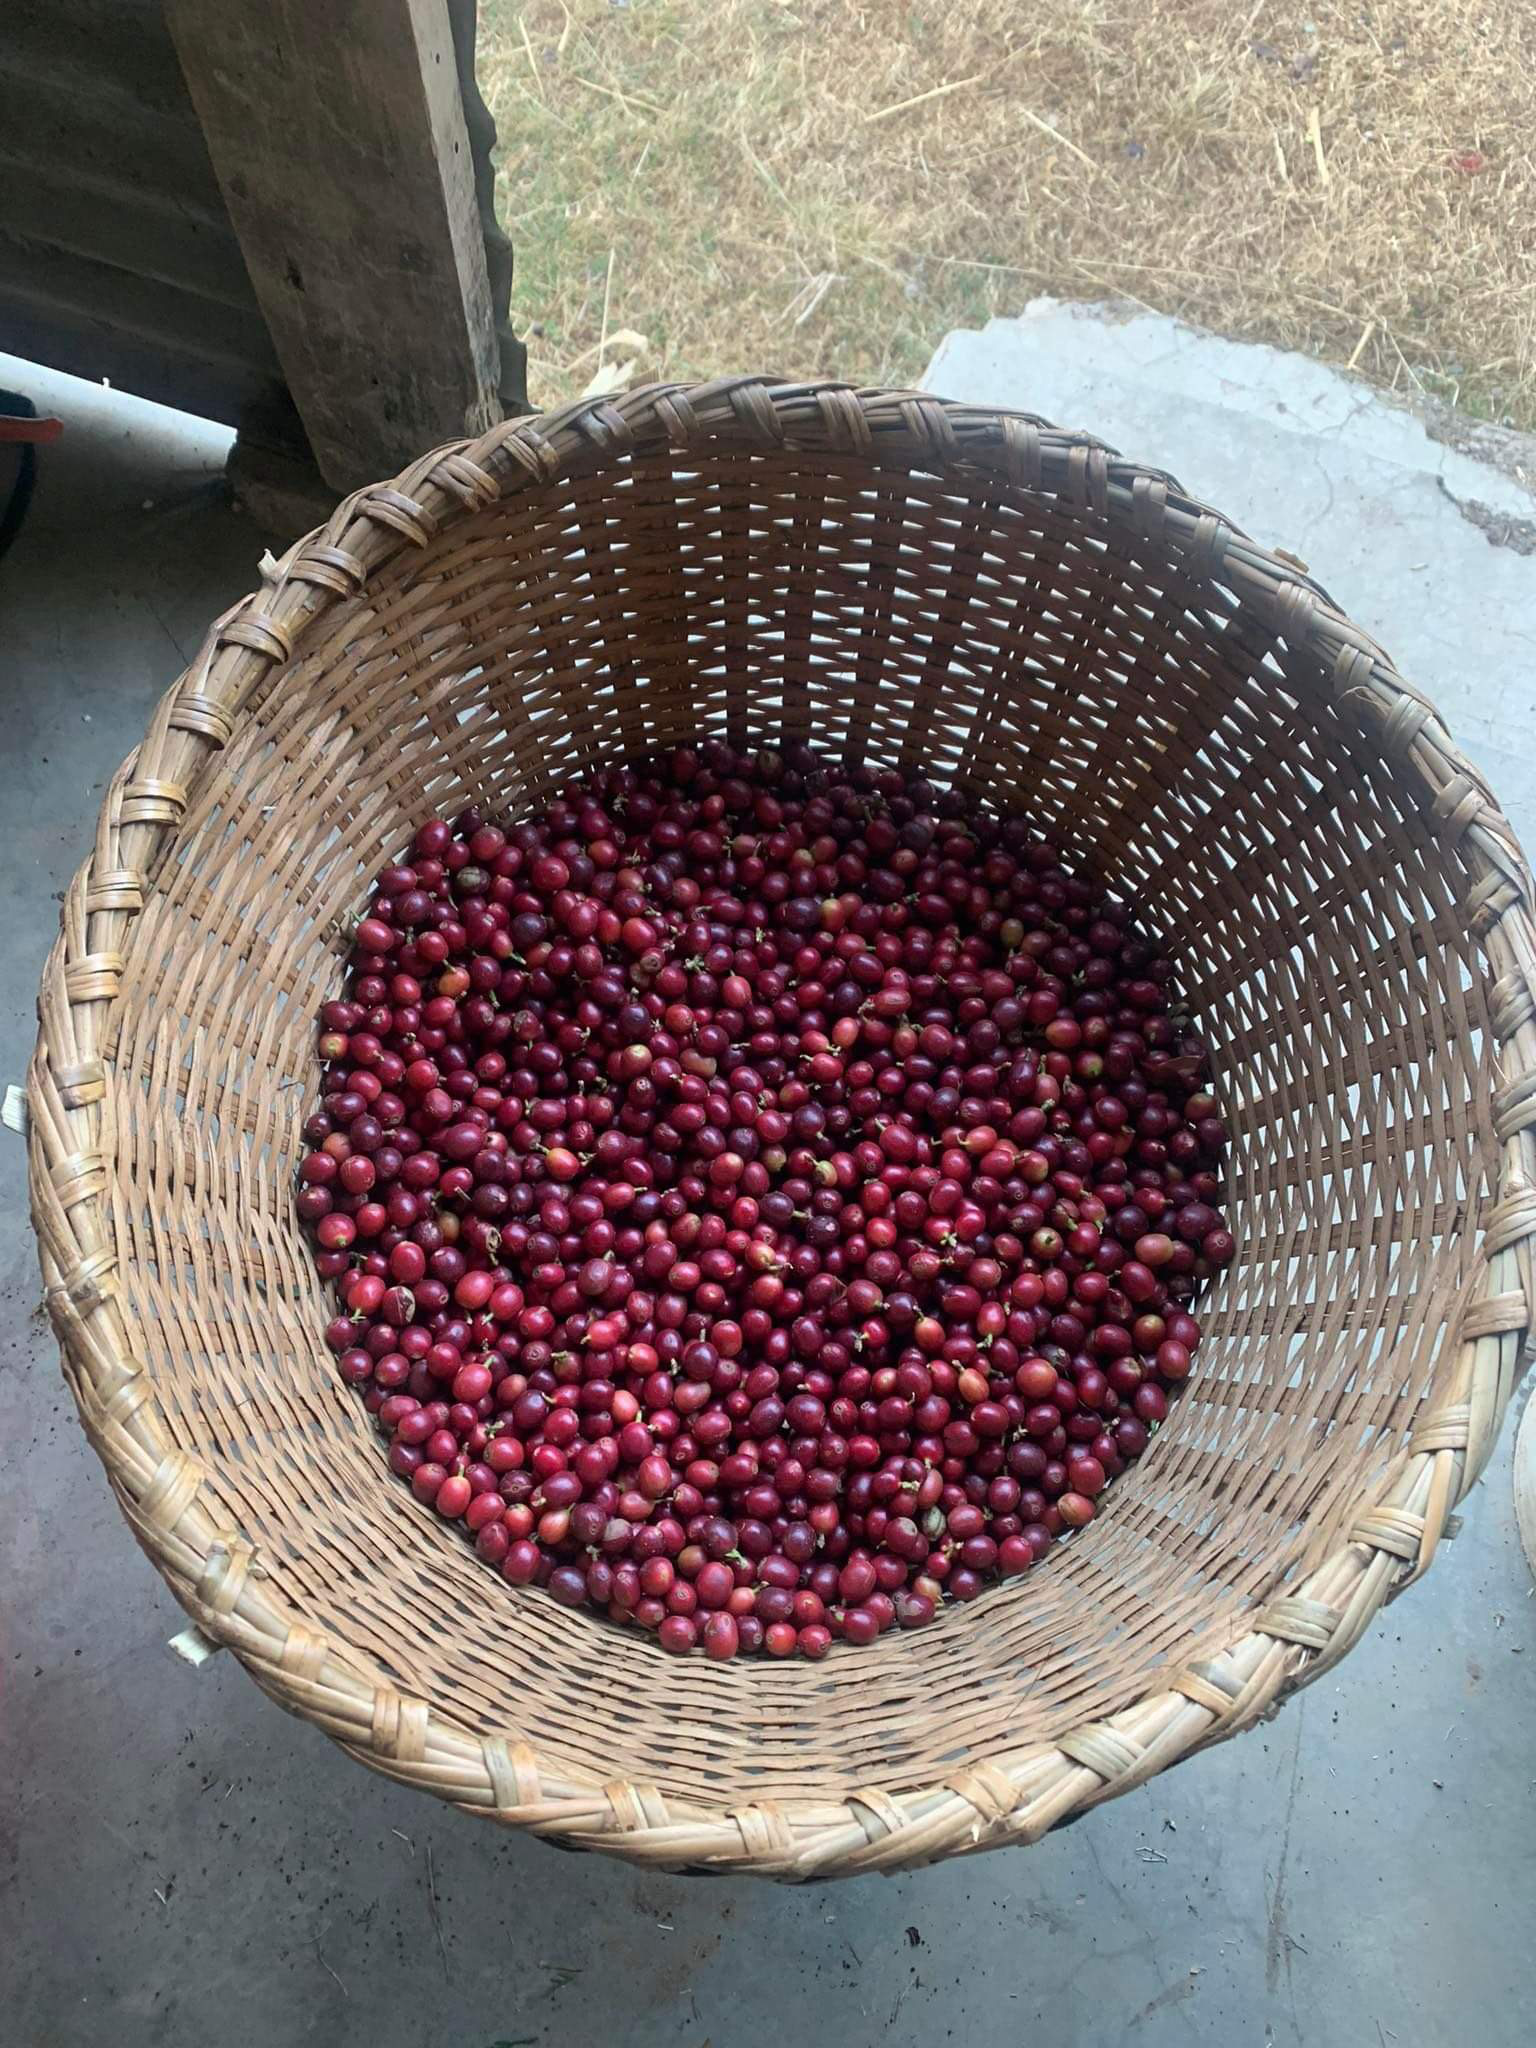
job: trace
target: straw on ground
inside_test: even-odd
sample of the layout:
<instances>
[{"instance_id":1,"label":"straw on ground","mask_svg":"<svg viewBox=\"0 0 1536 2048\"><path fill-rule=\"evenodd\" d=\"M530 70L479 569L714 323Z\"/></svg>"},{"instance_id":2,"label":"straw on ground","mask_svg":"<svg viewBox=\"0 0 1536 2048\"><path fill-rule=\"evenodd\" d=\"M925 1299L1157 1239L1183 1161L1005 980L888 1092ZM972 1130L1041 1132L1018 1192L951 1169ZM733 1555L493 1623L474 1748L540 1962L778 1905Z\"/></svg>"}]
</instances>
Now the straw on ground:
<instances>
[{"instance_id":1,"label":"straw on ground","mask_svg":"<svg viewBox=\"0 0 1536 2048\"><path fill-rule=\"evenodd\" d=\"M710 375L739 366L897 383L914 379L947 328L1018 310L1034 293L1125 298L1235 334L1305 349L1392 387L1433 391L1487 415L1536 425L1536 173L1529 108L1536 103L1536 9L1439 0L1334 0L1230 6L1226 0L865 0L490 0L480 70L503 136L500 202L519 255L514 311L530 338L534 399L551 404L585 387L605 321L647 341L638 374Z\"/></svg>"}]
</instances>

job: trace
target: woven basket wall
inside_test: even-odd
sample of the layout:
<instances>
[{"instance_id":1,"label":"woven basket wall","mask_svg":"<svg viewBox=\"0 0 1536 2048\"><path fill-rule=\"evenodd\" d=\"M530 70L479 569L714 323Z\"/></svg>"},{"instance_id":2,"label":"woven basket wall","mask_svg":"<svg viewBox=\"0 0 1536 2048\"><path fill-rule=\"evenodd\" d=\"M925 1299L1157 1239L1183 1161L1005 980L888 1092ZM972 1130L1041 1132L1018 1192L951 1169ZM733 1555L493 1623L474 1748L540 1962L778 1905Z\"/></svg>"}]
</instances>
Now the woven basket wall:
<instances>
[{"instance_id":1,"label":"woven basket wall","mask_svg":"<svg viewBox=\"0 0 1536 2048\"><path fill-rule=\"evenodd\" d=\"M1022 1840L1254 1720L1349 1649L1383 1601L1423 1570L1493 1442L1530 1328L1536 1199L1536 959L1530 876L1492 796L1426 703L1295 564L1263 552L1168 479L1037 421L910 396L737 380L589 403L429 455L393 483L354 495L216 626L113 784L45 977L31 1094L33 1197L49 1303L82 1416L134 1531L207 1637L236 1651L262 1686L374 1767L483 1814L644 1862L806 1877L893 1868ZM386 1471L380 1440L321 1343L328 1302L292 1213L292 1174L317 1086L313 1028L368 881L425 815L472 800L515 815L577 771L705 730L742 744L804 734L835 754L915 768L1035 819L1086 869L1151 903L1207 1036L1235 1136L1231 1209L1241 1255L1203 1307L1210 1335L1170 1421L1091 1527L1034 1574L943 1612L937 1626L812 1664L668 1658L651 1639L506 1585Z\"/></svg>"}]
</instances>

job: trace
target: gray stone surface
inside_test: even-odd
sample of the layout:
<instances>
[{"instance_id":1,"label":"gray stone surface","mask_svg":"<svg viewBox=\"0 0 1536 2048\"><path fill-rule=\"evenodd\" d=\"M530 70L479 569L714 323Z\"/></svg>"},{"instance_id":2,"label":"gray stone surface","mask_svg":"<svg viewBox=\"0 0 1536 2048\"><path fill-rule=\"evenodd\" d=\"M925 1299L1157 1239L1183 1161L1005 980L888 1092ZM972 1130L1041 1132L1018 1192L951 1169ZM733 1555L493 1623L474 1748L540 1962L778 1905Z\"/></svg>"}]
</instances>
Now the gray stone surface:
<instances>
[{"instance_id":1,"label":"gray stone surface","mask_svg":"<svg viewBox=\"0 0 1536 2048\"><path fill-rule=\"evenodd\" d=\"M1343 1664L1268 1725L1184 1765L1039 1846L912 1875L794 1892L745 1883L647 1876L494 1831L366 1774L309 1727L280 1715L224 1655L195 1672L164 1649L183 1619L127 1533L75 1419L41 1318L19 1142L0 1133L0 2035L16 2048L288 2048L293 2045L459 2048L594 2041L622 2048L752 2048L766 2038L902 2048L1026 2042L1333 2048L1524 2047L1536 2016L1530 1925L1536 1886L1536 1606L1512 1526L1506 1441L1442 1561ZM0 1082L21 1077L33 1034L32 992L56 923L56 897L85 849L104 784L209 618L252 584L263 537L222 508L213 483L226 438L0 361L0 381L59 404L71 431L49 458L32 525L0 573ZM1125 444L1165 462L1257 530L1291 541L1394 646L1478 650L1532 620L1530 564L1471 536L1466 581L1424 588L1389 534L1379 567L1371 542L1377 454L1349 463L1347 424L1327 441L1338 544L1287 515L1287 482L1252 463L1221 472L1170 397ZM1489 659L1468 657L1462 686L1507 801L1527 738L1501 718ZM1057 368L1050 392L1023 380L994 394L1122 432L1109 401ZM1507 712L1531 700L1511 655L1497 685ZM1292 434L1285 470L1304 482L1318 437ZM1420 516L1421 487L1403 482L1400 511ZM956 356L933 384L967 389Z\"/></svg>"}]
</instances>

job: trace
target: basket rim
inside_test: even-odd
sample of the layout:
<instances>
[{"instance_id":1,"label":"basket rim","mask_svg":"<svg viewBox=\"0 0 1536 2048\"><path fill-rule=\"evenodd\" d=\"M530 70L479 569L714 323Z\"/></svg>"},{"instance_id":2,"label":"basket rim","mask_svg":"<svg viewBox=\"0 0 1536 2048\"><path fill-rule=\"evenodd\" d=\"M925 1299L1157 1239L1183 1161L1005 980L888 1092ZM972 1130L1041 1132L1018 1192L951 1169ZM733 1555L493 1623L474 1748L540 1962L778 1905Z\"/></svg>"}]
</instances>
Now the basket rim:
<instances>
[{"instance_id":1,"label":"basket rim","mask_svg":"<svg viewBox=\"0 0 1536 2048\"><path fill-rule=\"evenodd\" d=\"M392 480L349 494L326 523L261 565L261 587L218 618L108 789L91 854L73 878L39 993L40 1031L28 1079L30 1197L49 1309L81 1419L135 1535L207 1641L233 1651L265 1691L382 1774L571 1846L602 1849L657 1868L700 1867L792 1879L891 1871L1039 1836L1079 1812L1266 1715L1350 1650L1383 1603L1423 1574L1492 1448L1536 1323L1536 927L1530 871L1488 785L1455 747L1437 711L1289 554L1263 549L1167 476L1030 414L958 404L922 393L740 376L695 385L658 384L516 420L427 453ZM844 1801L772 1800L728 1811L666 1798L651 1784L576 1779L509 1733L482 1738L394 1686L352 1645L307 1625L266 1578L255 1548L200 1501L203 1467L173 1443L148 1370L135 1360L109 1213L108 1022L149 873L258 682L293 658L336 601L355 599L378 569L495 501L647 454L759 451L883 459L932 473L980 471L1063 500L1161 546L1194 582L1218 581L1267 611L1286 640L1322 661L1365 736L1417 787L1432 830L1460 846L1475 877L1467 911L1488 963L1490 1015L1503 1078L1492 1099L1499 1183L1484 1218L1481 1260L1455 1308L1459 1349L1383 1478L1363 1494L1335 1550L1294 1589L1276 1589L1223 1647L1119 1711L1051 1741L973 1759L916 1793L865 1788Z\"/></svg>"}]
</instances>

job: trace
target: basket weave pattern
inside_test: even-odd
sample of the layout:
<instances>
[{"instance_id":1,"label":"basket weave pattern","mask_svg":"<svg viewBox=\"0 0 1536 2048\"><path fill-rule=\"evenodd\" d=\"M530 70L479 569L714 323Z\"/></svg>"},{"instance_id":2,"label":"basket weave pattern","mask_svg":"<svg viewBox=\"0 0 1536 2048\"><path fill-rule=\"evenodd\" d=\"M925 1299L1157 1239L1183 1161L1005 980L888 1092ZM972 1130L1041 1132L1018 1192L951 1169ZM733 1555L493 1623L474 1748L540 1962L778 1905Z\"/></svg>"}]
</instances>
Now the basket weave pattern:
<instances>
[{"instance_id":1,"label":"basket weave pattern","mask_svg":"<svg viewBox=\"0 0 1536 2048\"><path fill-rule=\"evenodd\" d=\"M1536 1214L1536 949L1530 874L1492 796L1425 701L1294 563L1263 551L1165 477L1038 421L914 396L738 379L595 401L431 453L393 482L352 495L218 622L111 787L44 978L30 1088L32 1197L49 1306L84 1423L136 1535L205 1635L235 1651L265 1690L378 1770L499 1820L645 1862L799 1878L893 1869L1023 1840L1253 1721L1347 1652L1384 1601L1423 1571L1494 1441L1531 1325ZM942 1614L936 1627L812 1665L668 1659L650 1639L509 1589L387 1473L371 1422L322 1349L327 1297L292 1215L292 1173L315 1083L313 1028L368 882L425 814L471 801L516 813L586 768L709 731L749 746L788 732L840 754L925 772L1032 817L1085 870L1150 904L1207 1036L1234 1139L1230 1207L1241 1255L1206 1299L1198 1370L1144 1460L1115 1484L1105 1515L1037 1572Z\"/></svg>"}]
</instances>

